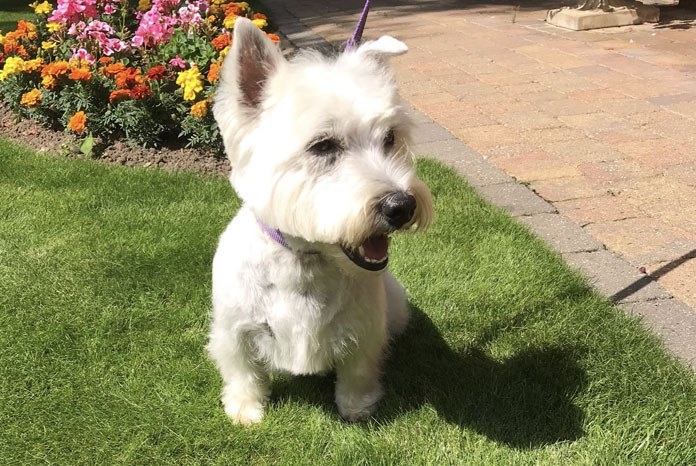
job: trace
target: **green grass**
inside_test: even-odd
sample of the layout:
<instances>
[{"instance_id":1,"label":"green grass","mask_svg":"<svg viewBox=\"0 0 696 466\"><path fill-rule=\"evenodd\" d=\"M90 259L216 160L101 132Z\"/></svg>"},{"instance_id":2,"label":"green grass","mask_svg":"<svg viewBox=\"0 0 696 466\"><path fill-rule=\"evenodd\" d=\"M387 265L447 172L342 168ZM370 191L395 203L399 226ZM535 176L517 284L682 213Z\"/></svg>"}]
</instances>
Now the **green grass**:
<instances>
[{"instance_id":1,"label":"green grass","mask_svg":"<svg viewBox=\"0 0 696 466\"><path fill-rule=\"evenodd\" d=\"M269 464L408 465L420 464L523 465L696 465L696 381L688 370L668 356L653 336L587 289L582 280L523 228L484 202L452 172L431 161L421 161L418 170L433 190L438 216L429 233L395 238L391 269L411 292L415 321L395 347L384 376L388 392L373 421L353 426L340 421L333 404L332 377L275 378L272 401L263 424L245 429L228 423L218 402L219 377L204 353L209 307L210 264L217 237L238 207L226 180L148 170L110 167L87 161L52 159L0 141L0 434L2 464L253 465Z\"/></svg>"},{"instance_id":2,"label":"green grass","mask_svg":"<svg viewBox=\"0 0 696 466\"><path fill-rule=\"evenodd\" d=\"M6 33L15 29L18 20L22 19L26 20L33 21L35 17L32 10L28 5L33 0L2 0L0 3L0 33ZM51 3L55 6L55 2Z\"/></svg>"}]
</instances>

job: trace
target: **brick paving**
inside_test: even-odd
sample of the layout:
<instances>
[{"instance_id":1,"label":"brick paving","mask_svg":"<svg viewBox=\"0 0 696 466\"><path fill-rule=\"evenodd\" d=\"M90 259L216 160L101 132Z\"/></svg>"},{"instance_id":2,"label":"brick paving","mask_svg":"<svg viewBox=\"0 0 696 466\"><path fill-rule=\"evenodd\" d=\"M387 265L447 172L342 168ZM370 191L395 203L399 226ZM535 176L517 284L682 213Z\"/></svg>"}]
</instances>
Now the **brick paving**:
<instances>
[{"instance_id":1,"label":"brick paving","mask_svg":"<svg viewBox=\"0 0 696 466\"><path fill-rule=\"evenodd\" d=\"M575 32L547 25L543 20L547 9L562 6L564 1L504 2L409 0L374 1L364 36L369 39L388 33L408 43L409 53L391 61L403 98L418 111L417 153L437 157L454 166L487 199L511 212L554 247L569 263L586 273L597 287L631 313L641 315L675 353L685 358L696 369L696 130L696 7L661 8L662 23L656 24ZM266 0L283 32L305 44L342 43L350 36L363 0Z\"/></svg>"}]
</instances>

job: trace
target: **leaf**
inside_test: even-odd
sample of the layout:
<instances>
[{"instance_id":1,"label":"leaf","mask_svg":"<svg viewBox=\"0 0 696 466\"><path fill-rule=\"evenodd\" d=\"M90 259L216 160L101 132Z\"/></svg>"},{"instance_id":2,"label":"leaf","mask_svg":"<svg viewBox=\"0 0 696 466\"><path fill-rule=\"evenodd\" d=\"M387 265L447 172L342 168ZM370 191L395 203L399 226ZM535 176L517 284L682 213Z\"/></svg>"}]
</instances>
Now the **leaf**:
<instances>
[{"instance_id":1,"label":"leaf","mask_svg":"<svg viewBox=\"0 0 696 466\"><path fill-rule=\"evenodd\" d=\"M94 139L92 133L90 132L89 134L80 145L80 152L84 154L86 156L91 157L94 145Z\"/></svg>"}]
</instances>

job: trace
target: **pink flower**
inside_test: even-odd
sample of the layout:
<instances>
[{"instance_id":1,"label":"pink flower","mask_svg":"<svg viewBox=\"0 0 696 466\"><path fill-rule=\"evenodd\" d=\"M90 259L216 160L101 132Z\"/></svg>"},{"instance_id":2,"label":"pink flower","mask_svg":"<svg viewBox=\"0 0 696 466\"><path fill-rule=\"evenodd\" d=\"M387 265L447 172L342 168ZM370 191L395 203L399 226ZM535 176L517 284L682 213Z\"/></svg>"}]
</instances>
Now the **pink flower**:
<instances>
[{"instance_id":1,"label":"pink flower","mask_svg":"<svg viewBox=\"0 0 696 466\"><path fill-rule=\"evenodd\" d=\"M160 43L168 40L174 32L174 27L177 23L177 19L173 17L161 13L157 6L153 4L153 7L142 15L138 28L135 33L131 43L137 47L145 46L152 47L156 46Z\"/></svg>"},{"instance_id":2,"label":"pink flower","mask_svg":"<svg viewBox=\"0 0 696 466\"><path fill-rule=\"evenodd\" d=\"M71 56L71 60L79 59L82 60L86 61L90 63L94 63L95 61L94 57L90 54L88 52L86 49L82 48L77 49L77 50L73 48L72 51L73 51L73 55Z\"/></svg>"},{"instance_id":3,"label":"pink flower","mask_svg":"<svg viewBox=\"0 0 696 466\"><path fill-rule=\"evenodd\" d=\"M124 50L128 48L127 44L118 38L116 32L108 23L100 21L91 21L88 25L81 21L71 25L67 33L74 36L81 41L93 40L97 42L103 54L109 56L116 52Z\"/></svg>"},{"instance_id":4,"label":"pink flower","mask_svg":"<svg viewBox=\"0 0 696 466\"><path fill-rule=\"evenodd\" d=\"M96 18L98 15L96 7L96 0L58 0L57 5L50 17L47 20L51 22L63 22L72 23L80 19L89 19Z\"/></svg>"},{"instance_id":5,"label":"pink flower","mask_svg":"<svg viewBox=\"0 0 696 466\"><path fill-rule=\"evenodd\" d=\"M186 64L184 60L178 55L176 57L172 59L168 62L170 66L179 68L184 69L186 68Z\"/></svg>"}]
</instances>

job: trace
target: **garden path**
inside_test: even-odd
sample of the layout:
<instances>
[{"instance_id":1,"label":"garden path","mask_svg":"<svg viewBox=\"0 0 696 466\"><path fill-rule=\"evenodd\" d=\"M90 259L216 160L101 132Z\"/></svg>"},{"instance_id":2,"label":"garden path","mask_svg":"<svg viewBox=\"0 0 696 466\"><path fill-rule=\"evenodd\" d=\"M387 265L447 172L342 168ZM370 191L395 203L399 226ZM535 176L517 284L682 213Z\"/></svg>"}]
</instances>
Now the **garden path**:
<instances>
[{"instance_id":1,"label":"garden path","mask_svg":"<svg viewBox=\"0 0 696 466\"><path fill-rule=\"evenodd\" d=\"M535 0L523 4L507 0L480 1L386 0L374 2L364 35L367 40L387 33L407 42L410 52L392 61L402 96L413 108L418 127L415 153L434 156L454 166L485 197L508 210L533 229L573 265L588 274L598 289L646 320L661 335L681 347L688 360L696 358L696 118L696 10L685 7L662 8L662 21L656 24L578 32L553 27L544 22L545 10L561 6L559 1ZM298 46L339 44L349 38L363 3L359 0L267 0L270 15L290 42Z\"/></svg>"}]
</instances>

